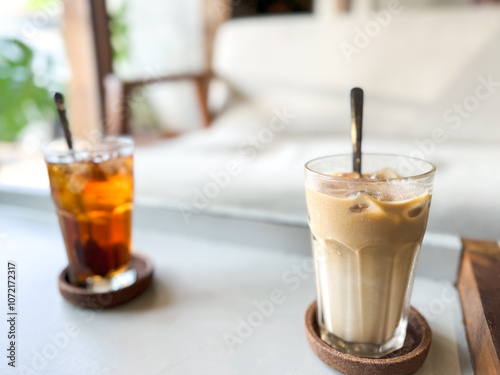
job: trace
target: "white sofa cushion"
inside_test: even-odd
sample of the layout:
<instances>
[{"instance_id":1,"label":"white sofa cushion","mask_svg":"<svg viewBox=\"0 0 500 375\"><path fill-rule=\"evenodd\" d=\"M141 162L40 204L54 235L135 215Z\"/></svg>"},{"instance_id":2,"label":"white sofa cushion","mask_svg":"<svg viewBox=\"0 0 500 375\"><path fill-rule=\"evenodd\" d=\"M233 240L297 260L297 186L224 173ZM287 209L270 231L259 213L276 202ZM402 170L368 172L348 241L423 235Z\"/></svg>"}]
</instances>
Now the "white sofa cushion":
<instances>
[{"instance_id":1,"label":"white sofa cushion","mask_svg":"<svg viewBox=\"0 0 500 375\"><path fill-rule=\"evenodd\" d=\"M237 91L249 100L275 108L286 106L301 114L302 120L295 124L295 131L343 131L349 122L349 89L355 86L364 87L366 94L366 111L367 134L389 136L428 137L435 127L449 128L458 121L452 119L454 103L461 104L476 93L476 87L481 84L480 77L500 82L500 7L462 7L433 10L407 10L391 16L391 20L359 55L353 54L349 63L341 49L342 42L353 44L357 29L364 29L373 18L363 19L350 16L340 16L328 19L305 16L275 17L229 21L220 28L215 45L214 68L217 75L223 78ZM478 99L477 110L473 99L467 103L472 110L463 115L460 131L449 131L448 138L467 140L500 139L500 128L495 125L500 115L497 103L500 98L500 87L496 87L487 100ZM442 117L448 112L447 121Z\"/></svg>"}]
</instances>

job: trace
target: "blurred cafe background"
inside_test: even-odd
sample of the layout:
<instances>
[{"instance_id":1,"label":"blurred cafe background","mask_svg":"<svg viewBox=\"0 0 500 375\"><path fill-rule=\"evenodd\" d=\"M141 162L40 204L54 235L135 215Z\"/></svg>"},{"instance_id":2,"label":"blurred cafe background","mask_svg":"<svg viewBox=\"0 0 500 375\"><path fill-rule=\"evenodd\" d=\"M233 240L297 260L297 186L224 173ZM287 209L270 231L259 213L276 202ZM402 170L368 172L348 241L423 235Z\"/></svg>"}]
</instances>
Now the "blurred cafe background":
<instances>
[{"instance_id":1,"label":"blurred cafe background","mask_svg":"<svg viewBox=\"0 0 500 375\"><path fill-rule=\"evenodd\" d=\"M286 374L334 374L308 347L304 325L305 312L315 297L314 271L304 189L304 164L315 157L352 153L350 93L353 86L364 89L363 152L405 155L427 160L437 167L430 215L410 303L424 315L432 330L432 347L419 374L472 375L474 363L491 367L499 352L488 340L498 314L498 271L479 254L472 263L470 253L483 246L460 238L486 239L492 255L500 236L500 0L4 0L0 9L0 279L5 282L14 272L16 292L5 290L1 345L17 362L14 370L3 357L0 373L37 375ZM86 289L71 288L70 299L64 270L68 264L41 146L63 136L52 98L57 90L65 95L71 131L76 138L93 141L104 135L128 135L135 141L132 252L151 260L148 276L116 293L149 287L139 298L109 310L90 304ZM92 213L93 223L83 217L85 240L67 241L69 252L102 270L112 268L100 256L98 240L110 240L111 254L128 254L131 177L126 172L126 182L102 183L105 198L121 198L117 186L126 186L125 203L111 208L124 221L113 222L117 237L103 230L112 221ZM87 189L88 207L102 199L76 171L76 192ZM8 322L8 306L20 312L16 323ZM476 319L470 325L461 307L470 307ZM112 181L103 168L95 179L98 183ZM20 338L13 345L6 339L12 328ZM471 287L459 295L460 279ZM84 198L72 201L77 213ZM110 295L109 303L126 301ZM130 274L137 270L131 267L117 277ZM377 300L382 294L369 292L369 297Z\"/></svg>"},{"instance_id":2,"label":"blurred cafe background","mask_svg":"<svg viewBox=\"0 0 500 375\"><path fill-rule=\"evenodd\" d=\"M40 150L42 144L61 135L52 101L53 91L65 92L72 131L78 138L102 134L129 134L135 139L136 222L162 216L161 230L212 235L216 229L205 225L207 218L217 216L249 222L249 229L265 222L308 229L303 183L303 164L314 157L351 152L349 90L357 85L365 90L364 151L410 155L432 161L438 169L428 231L497 241L500 227L499 171L500 149L500 9L499 1L461 0L164 0L88 0L21 0L1 4L0 27L0 202L7 205L51 208L48 177ZM280 246L298 246L284 237ZM308 246L305 236L300 246Z\"/></svg>"}]
</instances>

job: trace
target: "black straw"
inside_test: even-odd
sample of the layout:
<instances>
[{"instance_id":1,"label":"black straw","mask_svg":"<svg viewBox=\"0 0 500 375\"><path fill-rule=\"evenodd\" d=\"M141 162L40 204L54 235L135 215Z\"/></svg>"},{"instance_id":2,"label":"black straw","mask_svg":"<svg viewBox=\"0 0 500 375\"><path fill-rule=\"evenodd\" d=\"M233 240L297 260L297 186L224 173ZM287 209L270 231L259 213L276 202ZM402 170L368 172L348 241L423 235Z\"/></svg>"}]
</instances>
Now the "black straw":
<instances>
[{"instance_id":1,"label":"black straw","mask_svg":"<svg viewBox=\"0 0 500 375\"><path fill-rule=\"evenodd\" d=\"M69 127L68 118L67 120L66 110L64 102L64 97L61 93L57 92L54 95L54 100L55 104L61 124L63 128L66 141L69 149L73 150L72 136Z\"/></svg>"},{"instance_id":2,"label":"black straw","mask_svg":"<svg viewBox=\"0 0 500 375\"><path fill-rule=\"evenodd\" d=\"M362 134L363 111L364 95L362 88L353 88L351 91L351 116L352 120L351 125L351 137L353 148L353 171L361 174L361 156Z\"/></svg>"}]
</instances>

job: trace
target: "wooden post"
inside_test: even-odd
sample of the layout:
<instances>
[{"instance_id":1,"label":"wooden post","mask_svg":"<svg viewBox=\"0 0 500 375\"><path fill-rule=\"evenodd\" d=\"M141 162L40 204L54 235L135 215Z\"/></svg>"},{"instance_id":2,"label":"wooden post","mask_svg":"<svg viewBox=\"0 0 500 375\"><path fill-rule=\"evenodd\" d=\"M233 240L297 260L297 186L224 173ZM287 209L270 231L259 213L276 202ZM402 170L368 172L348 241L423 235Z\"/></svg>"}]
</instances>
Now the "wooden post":
<instances>
[{"instance_id":1,"label":"wooden post","mask_svg":"<svg viewBox=\"0 0 500 375\"><path fill-rule=\"evenodd\" d=\"M337 12L339 13L343 13L348 11L349 0L337 0Z\"/></svg>"},{"instance_id":2,"label":"wooden post","mask_svg":"<svg viewBox=\"0 0 500 375\"><path fill-rule=\"evenodd\" d=\"M90 5L88 1L66 1L64 5L64 34L67 54L72 73L72 77L69 84L68 101L68 113L72 131L75 137L92 137L96 130L100 130L101 112L95 49L92 28Z\"/></svg>"},{"instance_id":3,"label":"wooden post","mask_svg":"<svg viewBox=\"0 0 500 375\"><path fill-rule=\"evenodd\" d=\"M113 72L112 61L112 54L111 41L109 29L109 17L107 11L105 0L90 0L90 7L94 44L97 68L97 77L100 101L101 121L103 125L107 117L106 110L106 101L104 85L105 83L105 78ZM107 129L103 126L102 131L106 132Z\"/></svg>"},{"instance_id":4,"label":"wooden post","mask_svg":"<svg viewBox=\"0 0 500 375\"><path fill-rule=\"evenodd\" d=\"M112 135L129 134L129 131L127 118L129 115L128 110L129 110L127 101L128 97L127 93L126 86L119 78L112 74L110 74L104 78L105 98L105 109L106 119L104 129L105 134Z\"/></svg>"},{"instance_id":5,"label":"wooden post","mask_svg":"<svg viewBox=\"0 0 500 375\"><path fill-rule=\"evenodd\" d=\"M204 30L205 50L205 70L208 74L203 78L196 82L196 91L201 110L201 115L204 128L210 125L211 119L211 115L208 106L208 91L210 80L212 77L212 66L214 43L217 30L223 23L231 18L232 10L231 0L204 0L202 4L203 16L205 24Z\"/></svg>"},{"instance_id":6,"label":"wooden post","mask_svg":"<svg viewBox=\"0 0 500 375\"><path fill-rule=\"evenodd\" d=\"M211 72L213 53L214 41L216 32L220 25L231 18L232 9L231 0L203 0L203 10L205 26L204 28L205 32L205 41L206 71Z\"/></svg>"}]
</instances>

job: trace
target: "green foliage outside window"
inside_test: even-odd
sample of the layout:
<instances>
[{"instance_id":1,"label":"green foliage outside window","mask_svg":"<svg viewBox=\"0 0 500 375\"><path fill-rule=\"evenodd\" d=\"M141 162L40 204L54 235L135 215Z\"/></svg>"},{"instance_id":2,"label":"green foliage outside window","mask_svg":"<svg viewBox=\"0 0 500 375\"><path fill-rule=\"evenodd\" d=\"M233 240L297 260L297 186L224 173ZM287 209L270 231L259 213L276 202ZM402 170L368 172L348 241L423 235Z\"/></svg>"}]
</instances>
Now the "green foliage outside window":
<instances>
[{"instance_id":1,"label":"green foliage outside window","mask_svg":"<svg viewBox=\"0 0 500 375\"><path fill-rule=\"evenodd\" d=\"M36 52L28 45L19 40L10 38L8 39L0 37L0 141L15 142L22 130L30 124L36 122L54 123L56 117L52 97L52 92L55 88L65 90L53 81L55 67L50 57L37 56L37 60L43 60L43 73L37 74L33 69L33 64ZM124 1L110 15L110 25L111 41L114 61L122 61L127 59L128 51L128 40L126 20L127 10L127 5ZM30 0L24 5L27 11L43 10L53 4L57 0Z\"/></svg>"},{"instance_id":2,"label":"green foliage outside window","mask_svg":"<svg viewBox=\"0 0 500 375\"><path fill-rule=\"evenodd\" d=\"M30 122L39 121L51 122L54 117L54 111L50 93L46 87L39 83L32 69L34 54L33 50L23 42L13 39L0 39L0 141L15 141L18 135ZM46 64L50 67L50 60Z\"/></svg>"}]
</instances>

